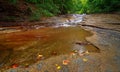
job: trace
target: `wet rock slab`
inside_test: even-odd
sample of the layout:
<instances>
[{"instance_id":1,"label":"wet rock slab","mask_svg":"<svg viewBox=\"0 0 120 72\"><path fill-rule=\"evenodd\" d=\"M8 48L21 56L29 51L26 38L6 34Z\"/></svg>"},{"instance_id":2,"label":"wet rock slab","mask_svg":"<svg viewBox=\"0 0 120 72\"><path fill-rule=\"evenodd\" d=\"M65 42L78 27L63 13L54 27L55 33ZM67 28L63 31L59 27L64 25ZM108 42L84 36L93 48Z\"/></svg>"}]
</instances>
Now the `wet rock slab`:
<instances>
[{"instance_id":1,"label":"wet rock slab","mask_svg":"<svg viewBox=\"0 0 120 72\"><path fill-rule=\"evenodd\" d=\"M120 14L92 14L90 15L86 15L85 20L85 25L90 26L91 26L94 27L92 26L99 28L107 29L111 30L120 31Z\"/></svg>"},{"instance_id":2,"label":"wet rock slab","mask_svg":"<svg viewBox=\"0 0 120 72\"><path fill-rule=\"evenodd\" d=\"M88 15L88 19L86 19L86 26L84 26L85 29L90 31L94 33L94 35L90 37L85 38L88 39L86 40L93 44L97 46L101 51L101 56L99 56L101 60L101 65L99 66L101 66L103 71L101 72L118 72L120 71L119 66L120 68L120 61L118 61L120 58L120 50L119 52L120 44L120 33L119 28L120 30L120 23L119 25L120 19L120 15L116 14L102 14L98 15ZM94 17L91 17L92 16Z\"/></svg>"},{"instance_id":3,"label":"wet rock slab","mask_svg":"<svg viewBox=\"0 0 120 72\"><path fill-rule=\"evenodd\" d=\"M80 30L79 27L77 27L70 29L65 27L55 27L55 29L44 29L43 27L43 31L41 28L42 31L26 31L25 34L32 34L32 40L40 38L39 39L44 41L46 41L42 43L42 41L35 42L35 47L40 48L44 48L43 47L46 49L44 51L48 50L50 48L54 48L54 45L56 48L56 43L52 43L49 41L56 39L57 41L57 48L60 48L58 51L62 49L61 48L61 46L65 44L63 51L66 52L65 49L70 47L68 46L66 46L67 41L69 45L72 45L72 48L66 53L62 53L57 55L55 51L51 52L56 55L53 56L49 57L45 59L41 59L35 63L27 65L27 67L23 67L21 66L14 68L7 68L9 69L4 68L0 71L5 71L12 72L10 71L17 72L58 72L118 72L120 71L119 66L120 68L120 60L119 62L120 56L120 50L119 52L120 45L120 41L119 22L119 16L115 14L99 14L101 15L95 14L97 15L87 15L84 23L80 23L79 25L83 25L85 24L87 26L83 26L81 27L93 33L93 36L89 37L88 37L85 39L81 38L85 36L86 36L88 32L84 36L81 28ZM85 46L86 42L92 44L96 47L99 48L100 52L94 52L86 51ZM30 53L29 56L26 58L30 59L32 55L30 55L30 54L34 54L34 53L38 55L36 52L38 51L38 49L34 49L34 45L31 46L31 45L31 40L30 43L27 44L30 45L30 48L29 46L25 49L27 49L25 53L27 56L27 52ZM28 50L33 48L35 51L32 53L30 52L32 51ZM48 30L48 34L43 33ZM20 38L22 35L27 36L25 35L20 33ZM25 39L26 41L26 37L23 37L23 41ZM67 63L63 63L63 61L68 61ZM70 23L63 23L69 25L70 25ZM37 35L38 38L33 37ZM61 24L61 21L58 20L60 24ZM45 44L41 47L41 44ZM45 54L49 54L47 51ZM52 39L48 39L51 37L52 37ZM85 53L83 54L81 56L81 53ZM68 20L67 22L71 22L67 19ZM41 38L41 34L43 35ZM17 36L19 36L19 33L18 34ZM48 43L50 43L51 44L46 44ZM22 51L25 50L24 48ZM61 43L58 42L61 41ZM117 25L112 25L115 24ZM50 34L52 35L47 35ZM69 40L64 40L67 39ZM66 22L66 18L65 21ZM59 24L57 25L59 26ZM64 26L63 24L62 26ZM70 40L71 38L71 42ZM77 45L76 43L77 41ZM39 56L41 56L40 54ZM54 18L53 19L54 21ZM49 20L48 21L49 23ZM95 27L96 26L98 27ZM33 32L35 33L32 33ZM30 37L31 39L31 36ZM19 49L18 50L19 52ZM19 53L20 55L20 52Z\"/></svg>"}]
</instances>

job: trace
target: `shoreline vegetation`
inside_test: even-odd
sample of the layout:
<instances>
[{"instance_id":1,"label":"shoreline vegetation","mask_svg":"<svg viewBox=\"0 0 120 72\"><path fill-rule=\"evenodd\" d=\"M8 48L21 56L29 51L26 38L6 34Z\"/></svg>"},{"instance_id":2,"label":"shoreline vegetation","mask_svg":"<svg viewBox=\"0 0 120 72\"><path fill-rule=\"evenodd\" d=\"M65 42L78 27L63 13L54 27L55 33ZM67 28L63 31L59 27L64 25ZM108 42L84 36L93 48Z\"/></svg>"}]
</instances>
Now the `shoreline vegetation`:
<instances>
[{"instance_id":1,"label":"shoreline vegetation","mask_svg":"<svg viewBox=\"0 0 120 72\"><path fill-rule=\"evenodd\" d=\"M39 18L46 17L57 16L61 15L72 14L84 14L82 13L89 14L100 13L104 13L119 12L120 10L120 1L118 0L1 0L0 3L1 8L0 11L0 19L1 17L0 21L9 21L7 22L14 21L12 22L19 21L38 21L41 19Z\"/></svg>"}]
</instances>

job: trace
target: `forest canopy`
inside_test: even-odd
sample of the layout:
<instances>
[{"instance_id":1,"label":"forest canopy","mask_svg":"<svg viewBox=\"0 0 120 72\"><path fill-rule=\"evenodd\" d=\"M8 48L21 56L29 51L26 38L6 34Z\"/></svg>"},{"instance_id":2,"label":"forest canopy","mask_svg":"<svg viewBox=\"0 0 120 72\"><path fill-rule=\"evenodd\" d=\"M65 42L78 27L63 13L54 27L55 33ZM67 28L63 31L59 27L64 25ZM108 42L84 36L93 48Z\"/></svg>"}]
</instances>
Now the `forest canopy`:
<instances>
[{"instance_id":1,"label":"forest canopy","mask_svg":"<svg viewBox=\"0 0 120 72\"><path fill-rule=\"evenodd\" d=\"M5 0L9 3L15 6L15 7L20 7L18 6L18 5L22 3L23 5L20 6L24 6L19 8L22 8L21 12L25 12L23 13L31 16L32 16L32 19L37 19L41 17L42 16L51 16L64 14L79 13L79 14L86 13L103 13L116 11L120 11L120 0Z\"/></svg>"},{"instance_id":2,"label":"forest canopy","mask_svg":"<svg viewBox=\"0 0 120 72\"><path fill-rule=\"evenodd\" d=\"M120 0L25 0L26 3L30 3L35 5L37 7L36 11L39 11L45 14L48 14L49 15L61 13L61 14L68 13L93 13L102 12L106 12L120 10ZM15 4L19 3L19 0L8 0L12 3Z\"/></svg>"}]
</instances>

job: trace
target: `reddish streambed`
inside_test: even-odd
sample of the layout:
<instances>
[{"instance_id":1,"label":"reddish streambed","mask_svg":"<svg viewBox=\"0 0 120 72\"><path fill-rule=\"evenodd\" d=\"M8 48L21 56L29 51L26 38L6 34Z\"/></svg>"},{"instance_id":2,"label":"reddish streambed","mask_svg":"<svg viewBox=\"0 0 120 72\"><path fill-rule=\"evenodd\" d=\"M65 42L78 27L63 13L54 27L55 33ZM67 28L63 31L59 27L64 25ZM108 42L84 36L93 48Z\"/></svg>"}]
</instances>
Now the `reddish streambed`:
<instances>
[{"instance_id":1,"label":"reddish streambed","mask_svg":"<svg viewBox=\"0 0 120 72\"><path fill-rule=\"evenodd\" d=\"M87 31L84 30L80 27L58 27L60 28L44 27L46 28L34 29L26 31L15 32L6 34L1 34L0 37L0 62L1 68L5 68L5 67L9 68L12 64L18 64L24 67L24 66L26 63L30 65L38 61L37 57L38 55L42 55L44 56L43 60L48 58L53 57L57 55L69 54L73 49L76 41L86 42L85 38L92 35L92 34ZM97 52L98 50L93 46L91 45L87 45L85 46L87 50L93 52Z\"/></svg>"}]
</instances>

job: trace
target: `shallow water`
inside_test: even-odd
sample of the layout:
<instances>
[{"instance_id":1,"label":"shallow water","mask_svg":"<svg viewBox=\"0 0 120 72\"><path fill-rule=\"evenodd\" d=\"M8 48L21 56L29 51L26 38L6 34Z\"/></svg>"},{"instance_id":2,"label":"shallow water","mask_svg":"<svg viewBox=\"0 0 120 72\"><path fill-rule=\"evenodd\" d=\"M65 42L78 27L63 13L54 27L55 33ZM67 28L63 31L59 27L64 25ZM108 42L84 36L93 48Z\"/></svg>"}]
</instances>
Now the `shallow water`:
<instances>
[{"instance_id":1,"label":"shallow water","mask_svg":"<svg viewBox=\"0 0 120 72\"><path fill-rule=\"evenodd\" d=\"M13 64L18 64L24 66L27 62L27 64L31 64L36 62L38 61L37 57L39 56L37 55L43 55L43 60L54 56L63 54L67 54L71 53L74 48L76 40L77 41L86 42L85 38L92 35L92 34L87 31L84 30L80 27L61 27L57 28L49 27L44 27L46 28L35 29L27 31L16 32L14 33L4 34L0 35L0 63L1 67L4 66L11 66ZM86 45L85 48L89 51L93 52L97 52L97 49L92 45Z\"/></svg>"}]
</instances>

